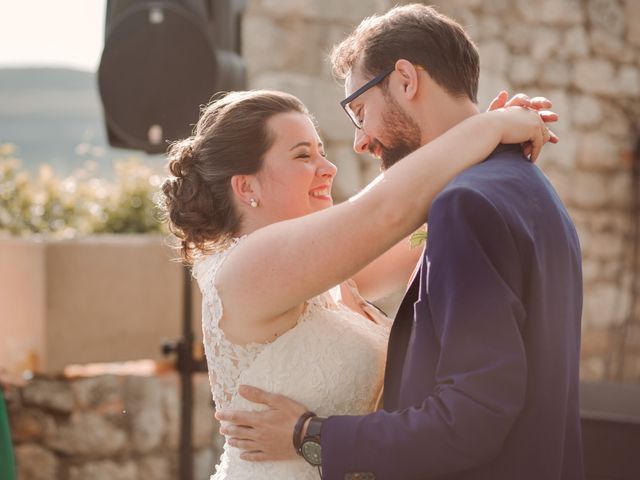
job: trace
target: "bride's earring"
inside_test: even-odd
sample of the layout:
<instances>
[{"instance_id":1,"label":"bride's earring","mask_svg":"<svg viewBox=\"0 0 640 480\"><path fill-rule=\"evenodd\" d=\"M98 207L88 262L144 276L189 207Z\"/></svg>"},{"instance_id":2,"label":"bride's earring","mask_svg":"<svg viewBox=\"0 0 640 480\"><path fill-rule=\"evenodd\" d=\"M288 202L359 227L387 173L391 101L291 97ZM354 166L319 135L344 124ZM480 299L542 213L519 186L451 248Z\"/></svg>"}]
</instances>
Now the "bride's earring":
<instances>
[{"instance_id":1,"label":"bride's earring","mask_svg":"<svg viewBox=\"0 0 640 480\"><path fill-rule=\"evenodd\" d=\"M251 198L249 203L252 208L257 208L258 206L258 201L256 199L252 198Z\"/></svg>"}]
</instances>

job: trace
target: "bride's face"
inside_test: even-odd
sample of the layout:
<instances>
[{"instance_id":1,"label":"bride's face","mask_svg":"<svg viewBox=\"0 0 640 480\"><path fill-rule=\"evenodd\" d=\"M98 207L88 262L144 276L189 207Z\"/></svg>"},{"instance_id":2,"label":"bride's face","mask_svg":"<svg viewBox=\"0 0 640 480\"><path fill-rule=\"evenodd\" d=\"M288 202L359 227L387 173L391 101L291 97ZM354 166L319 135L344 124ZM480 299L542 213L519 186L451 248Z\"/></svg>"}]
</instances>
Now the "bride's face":
<instances>
[{"instance_id":1,"label":"bride's face","mask_svg":"<svg viewBox=\"0 0 640 480\"><path fill-rule=\"evenodd\" d=\"M332 183L337 170L336 166L327 160L322 143L310 118L298 112L289 112L275 115L268 120L268 127L275 136L274 143L265 155L263 167L256 176L260 184L260 208L266 210L273 221L280 221L305 215L331 206L333 202L331 195Z\"/></svg>"}]
</instances>

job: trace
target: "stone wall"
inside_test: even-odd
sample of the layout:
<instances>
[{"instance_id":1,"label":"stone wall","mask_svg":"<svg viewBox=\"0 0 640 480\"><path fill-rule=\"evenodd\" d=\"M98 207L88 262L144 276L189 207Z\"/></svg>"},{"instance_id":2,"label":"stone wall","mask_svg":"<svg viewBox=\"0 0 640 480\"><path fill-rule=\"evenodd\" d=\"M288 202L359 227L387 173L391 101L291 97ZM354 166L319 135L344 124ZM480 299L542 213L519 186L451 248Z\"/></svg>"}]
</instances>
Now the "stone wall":
<instances>
[{"instance_id":1,"label":"stone wall","mask_svg":"<svg viewBox=\"0 0 640 480\"><path fill-rule=\"evenodd\" d=\"M171 480L178 478L179 414L179 380L176 374L163 374L158 376L106 375L72 380L44 378L32 380L22 387L12 387L7 396L8 410L15 450L19 480L136 480L140 479ZM206 480L213 472L222 447L215 418L207 375L197 374L194 383L193 439L194 451L194 480Z\"/></svg>"},{"instance_id":2,"label":"stone wall","mask_svg":"<svg viewBox=\"0 0 640 480\"><path fill-rule=\"evenodd\" d=\"M582 377L588 380L640 381L640 306L632 285L638 274L638 262L634 264L633 251L638 244L638 234L633 232L633 165L639 166L633 152L640 128L640 3L636 0L452 0L429 2L463 24L479 47L481 58L480 106L483 110L500 89L550 97L562 119L554 129L560 135L561 143L546 148L538 164L552 181L574 218L583 246L585 291ZM276 88L298 95L315 114L331 160L339 166L334 192L340 200L356 192L379 172L376 160L352 152L353 127L337 104L344 94L341 86L332 79L326 57L332 47L364 17L403 2L379 0L249 0L244 20L243 47L248 66L250 88Z\"/></svg>"}]
</instances>

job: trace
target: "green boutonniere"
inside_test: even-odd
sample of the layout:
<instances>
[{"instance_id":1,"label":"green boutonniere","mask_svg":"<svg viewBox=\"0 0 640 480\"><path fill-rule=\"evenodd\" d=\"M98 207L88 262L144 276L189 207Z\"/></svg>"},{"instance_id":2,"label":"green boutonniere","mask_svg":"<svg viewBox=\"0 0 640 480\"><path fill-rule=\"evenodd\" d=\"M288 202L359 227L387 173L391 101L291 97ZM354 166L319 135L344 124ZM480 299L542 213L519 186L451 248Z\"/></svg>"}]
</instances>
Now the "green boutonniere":
<instances>
[{"instance_id":1,"label":"green boutonniere","mask_svg":"<svg viewBox=\"0 0 640 480\"><path fill-rule=\"evenodd\" d=\"M410 243L410 248L413 249L421 246L427 241L428 234L426 226L419 229L412 234L409 241Z\"/></svg>"}]
</instances>

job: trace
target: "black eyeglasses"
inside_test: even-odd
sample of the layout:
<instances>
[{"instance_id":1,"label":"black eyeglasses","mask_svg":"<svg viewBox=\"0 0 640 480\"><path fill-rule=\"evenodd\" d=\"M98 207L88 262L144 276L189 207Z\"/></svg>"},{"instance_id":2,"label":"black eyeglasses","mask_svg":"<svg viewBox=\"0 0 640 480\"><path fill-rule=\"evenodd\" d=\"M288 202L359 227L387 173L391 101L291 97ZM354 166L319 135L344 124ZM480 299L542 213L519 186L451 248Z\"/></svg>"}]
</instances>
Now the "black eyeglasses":
<instances>
[{"instance_id":1,"label":"black eyeglasses","mask_svg":"<svg viewBox=\"0 0 640 480\"><path fill-rule=\"evenodd\" d=\"M394 66L384 71L372 79L346 98L340 102L340 104L357 129L362 129L362 125L355 112L351 109L350 104L351 102L371 88L379 84L384 78L395 70L395 64Z\"/></svg>"}]
</instances>

